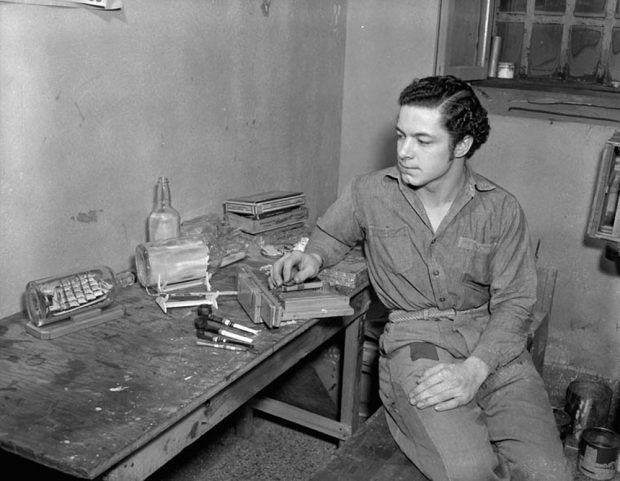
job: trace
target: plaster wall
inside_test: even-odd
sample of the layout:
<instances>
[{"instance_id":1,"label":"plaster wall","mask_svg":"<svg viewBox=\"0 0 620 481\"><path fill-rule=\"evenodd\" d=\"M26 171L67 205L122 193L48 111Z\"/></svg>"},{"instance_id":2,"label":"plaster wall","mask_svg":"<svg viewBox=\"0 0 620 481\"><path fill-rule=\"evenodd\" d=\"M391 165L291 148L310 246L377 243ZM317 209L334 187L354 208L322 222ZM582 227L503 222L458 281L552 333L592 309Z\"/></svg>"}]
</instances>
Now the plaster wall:
<instances>
[{"instance_id":1,"label":"plaster wall","mask_svg":"<svg viewBox=\"0 0 620 481\"><path fill-rule=\"evenodd\" d=\"M538 263L543 266L553 267L558 270L545 363L593 374L617 381L620 370L620 276L616 263L605 258L603 246L588 239L585 235L599 165L604 144L613 134L614 128L580 123L547 121L495 115L490 115L492 131L489 140L469 163L477 171L502 185L518 197L526 213L534 243L540 242Z\"/></svg>"},{"instance_id":2,"label":"plaster wall","mask_svg":"<svg viewBox=\"0 0 620 481\"><path fill-rule=\"evenodd\" d=\"M0 317L23 309L22 297L27 281L99 264L108 265L117 271L130 267L135 246L145 240L145 221L152 207L154 186L159 175L170 178L173 204L185 219L212 212L221 213L221 203L228 197L267 190L292 189L305 191L312 217L323 211L336 195L339 157L346 22L346 0L264 2L257 0L153 0L125 2L122 11L113 12L2 3L0 7Z\"/></svg>"},{"instance_id":3,"label":"plaster wall","mask_svg":"<svg viewBox=\"0 0 620 481\"><path fill-rule=\"evenodd\" d=\"M380 2L369 0L357 0L349 2L347 10L347 41L344 80L343 118L339 180L339 191L356 175L395 164L395 122L398 111L398 94L413 78L430 75L434 72L435 51L439 14L439 2L425 2L423 7L406 0L390 0L388 9Z\"/></svg>"}]
</instances>

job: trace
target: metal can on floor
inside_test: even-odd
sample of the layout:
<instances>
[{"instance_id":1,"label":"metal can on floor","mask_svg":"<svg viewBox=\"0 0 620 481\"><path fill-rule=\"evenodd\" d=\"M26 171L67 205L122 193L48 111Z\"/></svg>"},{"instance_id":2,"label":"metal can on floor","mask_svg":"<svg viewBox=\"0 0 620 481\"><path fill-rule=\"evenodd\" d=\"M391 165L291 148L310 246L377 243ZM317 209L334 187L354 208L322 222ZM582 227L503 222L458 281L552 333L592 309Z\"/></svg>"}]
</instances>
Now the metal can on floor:
<instances>
[{"instance_id":1,"label":"metal can on floor","mask_svg":"<svg viewBox=\"0 0 620 481\"><path fill-rule=\"evenodd\" d=\"M567 389L565 411L571 416L572 424L569 434L577 447L582 432L585 428L594 427L598 427L607 425L608 418L612 394L611 388L605 383L597 380L581 379L576 379L570 383Z\"/></svg>"},{"instance_id":2,"label":"metal can on floor","mask_svg":"<svg viewBox=\"0 0 620 481\"><path fill-rule=\"evenodd\" d=\"M609 480L614 479L616 472L618 452L620 445L620 438L617 433L610 429L598 427L584 429L580 438L579 447L578 467L581 472L590 478L596 480Z\"/></svg>"}]
</instances>

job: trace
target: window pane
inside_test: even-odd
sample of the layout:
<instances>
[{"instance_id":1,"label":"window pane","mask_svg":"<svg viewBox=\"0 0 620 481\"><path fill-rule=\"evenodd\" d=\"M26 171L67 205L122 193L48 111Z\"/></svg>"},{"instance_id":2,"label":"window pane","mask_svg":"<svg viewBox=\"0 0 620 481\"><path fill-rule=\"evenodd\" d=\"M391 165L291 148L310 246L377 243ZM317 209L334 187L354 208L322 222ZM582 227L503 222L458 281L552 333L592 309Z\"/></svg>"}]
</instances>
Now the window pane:
<instances>
[{"instance_id":1,"label":"window pane","mask_svg":"<svg viewBox=\"0 0 620 481\"><path fill-rule=\"evenodd\" d=\"M516 13L519 12L525 13L526 9L527 1L525 0L500 0L499 5L499 12L512 12Z\"/></svg>"},{"instance_id":2,"label":"window pane","mask_svg":"<svg viewBox=\"0 0 620 481\"><path fill-rule=\"evenodd\" d=\"M620 28L614 28L612 35L612 41L610 57L610 71L611 77L613 81L620 81Z\"/></svg>"},{"instance_id":3,"label":"window pane","mask_svg":"<svg viewBox=\"0 0 620 481\"><path fill-rule=\"evenodd\" d=\"M551 76L559 72L562 33L562 25L556 24L534 24L532 31L530 51L530 56L529 75L542 77Z\"/></svg>"},{"instance_id":4,"label":"window pane","mask_svg":"<svg viewBox=\"0 0 620 481\"><path fill-rule=\"evenodd\" d=\"M597 66L600 60L602 32L601 28L581 25L573 25L570 31L570 53L568 69L570 77L577 78L595 78Z\"/></svg>"},{"instance_id":5,"label":"window pane","mask_svg":"<svg viewBox=\"0 0 620 481\"><path fill-rule=\"evenodd\" d=\"M576 0L575 9L574 11L576 15L593 16L605 16L606 6L606 0Z\"/></svg>"},{"instance_id":6,"label":"window pane","mask_svg":"<svg viewBox=\"0 0 620 481\"><path fill-rule=\"evenodd\" d=\"M566 0L536 0L535 5L535 10L538 11L550 13L564 13L566 8Z\"/></svg>"},{"instance_id":7,"label":"window pane","mask_svg":"<svg viewBox=\"0 0 620 481\"><path fill-rule=\"evenodd\" d=\"M620 1L618 1L616 5L616 12L615 14L616 18L620 18Z\"/></svg>"},{"instance_id":8,"label":"window pane","mask_svg":"<svg viewBox=\"0 0 620 481\"><path fill-rule=\"evenodd\" d=\"M499 59L500 62L511 62L515 64L515 72L519 71L523 41L524 29L524 23L508 22L497 22L497 35L501 37L502 41Z\"/></svg>"}]
</instances>

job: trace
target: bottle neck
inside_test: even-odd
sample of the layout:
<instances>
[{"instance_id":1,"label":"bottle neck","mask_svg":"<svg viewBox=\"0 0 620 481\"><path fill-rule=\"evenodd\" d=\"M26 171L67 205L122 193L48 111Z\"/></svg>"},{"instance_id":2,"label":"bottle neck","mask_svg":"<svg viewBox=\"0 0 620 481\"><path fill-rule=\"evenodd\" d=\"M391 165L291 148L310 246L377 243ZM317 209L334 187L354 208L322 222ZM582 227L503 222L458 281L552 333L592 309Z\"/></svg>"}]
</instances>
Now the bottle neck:
<instances>
[{"instance_id":1,"label":"bottle neck","mask_svg":"<svg viewBox=\"0 0 620 481\"><path fill-rule=\"evenodd\" d=\"M158 201L159 205L163 207L171 205L170 192L169 184L167 178L161 177L158 182Z\"/></svg>"}]
</instances>

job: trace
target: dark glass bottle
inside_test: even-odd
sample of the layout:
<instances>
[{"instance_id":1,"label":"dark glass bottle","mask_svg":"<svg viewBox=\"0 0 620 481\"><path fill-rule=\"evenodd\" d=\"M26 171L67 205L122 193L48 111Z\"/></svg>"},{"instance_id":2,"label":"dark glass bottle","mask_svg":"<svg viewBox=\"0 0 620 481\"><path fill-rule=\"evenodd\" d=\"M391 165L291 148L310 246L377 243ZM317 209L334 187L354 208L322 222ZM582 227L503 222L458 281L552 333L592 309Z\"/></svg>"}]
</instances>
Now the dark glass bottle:
<instances>
[{"instance_id":1,"label":"dark glass bottle","mask_svg":"<svg viewBox=\"0 0 620 481\"><path fill-rule=\"evenodd\" d=\"M151 242L179 237L180 232L180 214L171 205L169 184L167 177L161 177L158 179L156 204L148 219L148 241Z\"/></svg>"}]
</instances>

